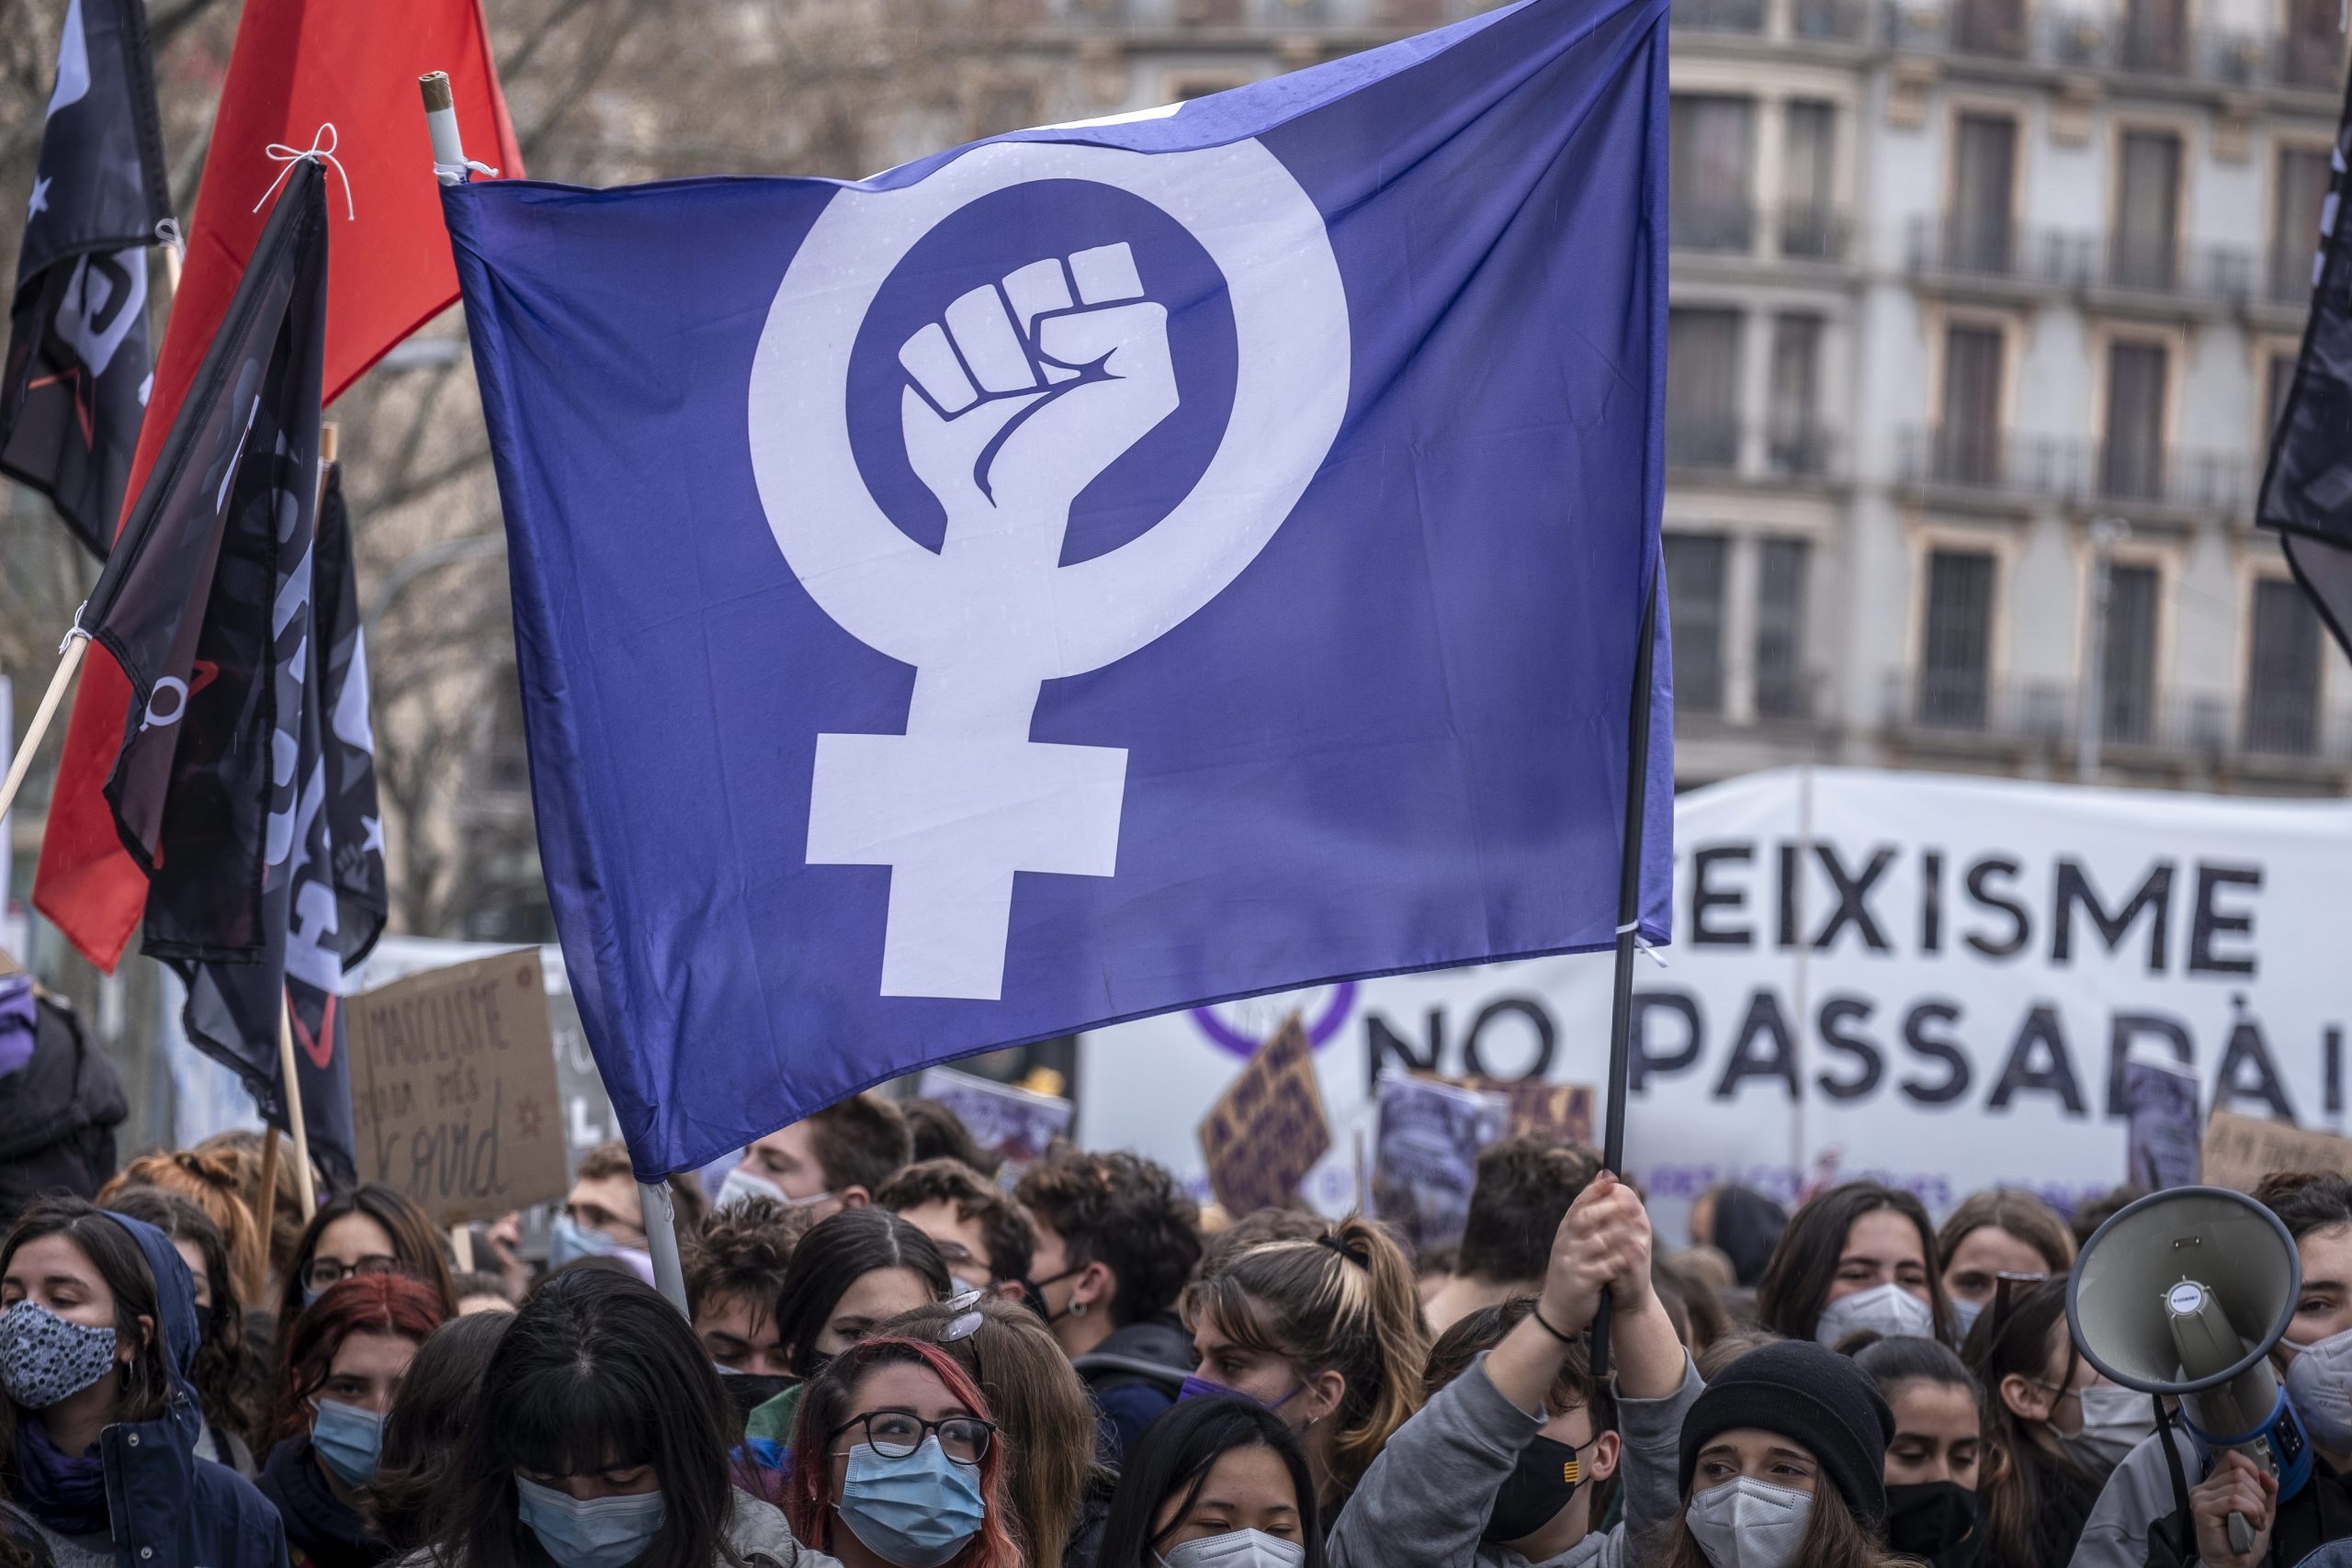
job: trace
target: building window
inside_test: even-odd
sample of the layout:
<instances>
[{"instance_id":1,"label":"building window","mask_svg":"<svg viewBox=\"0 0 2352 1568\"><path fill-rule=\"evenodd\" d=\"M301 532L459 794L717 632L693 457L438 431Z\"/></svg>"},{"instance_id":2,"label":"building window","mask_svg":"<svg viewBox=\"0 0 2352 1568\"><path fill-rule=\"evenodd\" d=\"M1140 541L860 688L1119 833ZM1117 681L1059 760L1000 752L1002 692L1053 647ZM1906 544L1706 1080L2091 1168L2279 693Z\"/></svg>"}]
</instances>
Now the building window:
<instances>
[{"instance_id":1,"label":"building window","mask_svg":"<svg viewBox=\"0 0 2352 1568\"><path fill-rule=\"evenodd\" d=\"M1997 327L1955 324L1947 330L1944 355L1942 419L1934 451L1934 477L1941 482L1996 487L2002 481L2001 414L2006 340Z\"/></svg>"},{"instance_id":2,"label":"building window","mask_svg":"<svg viewBox=\"0 0 2352 1568\"><path fill-rule=\"evenodd\" d=\"M1835 182L1836 108L1830 102L1801 99L1787 103L1784 127L1783 194L1781 247L1786 256L1814 259L1837 259L1844 254L1843 221L1834 204Z\"/></svg>"},{"instance_id":3,"label":"building window","mask_svg":"<svg viewBox=\"0 0 2352 1568\"><path fill-rule=\"evenodd\" d=\"M2316 614L2298 585L2287 579L2265 579L2255 583L2251 645L2242 744L2251 752L2292 755L2308 754L2316 749L2319 728L2321 626Z\"/></svg>"},{"instance_id":4,"label":"building window","mask_svg":"<svg viewBox=\"0 0 2352 1568\"><path fill-rule=\"evenodd\" d=\"M2017 121L2007 115L1968 113L1959 116L1955 129L1952 204L1946 226L1943 263L1953 270L2004 276L2016 270L2013 200L2016 168Z\"/></svg>"},{"instance_id":5,"label":"building window","mask_svg":"<svg viewBox=\"0 0 2352 1568\"><path fill-rule=\"evenodd\" d=\"M1986 724L1996 559L1986 552L1937 548L1929 557L1917 699L1917 719L1923 726L1979 730Z\"/></svg>"},{"instance_id":6,"label":"building window","mask_svg":"<svg viewBox=\"0 0 2352 1568\"><path fill-rule=\"evenodd\" d=\"M1738 455L1737 418L1742 319L1738 311L1720 309L1674 308L1669 310L1666 423L1667 461L1670 466L1728 468L1736 465Z\"/></svg>"},{"instance_id":7,"label":"building window","mask_svg":"<svg viewBox=\"0 0 2352 1568\"><path fill-rule=\"evenodd\" d=\"M2172 132L2127 131L2121 139L2116 212L2109 251L2109 281L2119 288L2166 291L2177 287L2177 226L2181 162L2181 139Z\"/></svg>"},{"instance_id":8,"label":"building window","mask_svg":"<svg viewBox=\"0 0 2352 1568\"><path fill-rule=\"evenodd\" d=\"M2183 73L2187 58L2187 19L2185 0L2128 0L2120 57L2126 70L2177 75Z\"/></svg>"},{"instance_id":9,"label":"building window","mask_svg":"<svg viewBox=\"0 0 2352 1568\"><path fill-rule=\"evenodd\" d=\"M2286 0L2287 24L2278 67L2281 79L2287 86L2331 92L2340 87L2342 51L2340 26L2340 6L2326 0Z\"/></svg>"},{"instance_id":10,"label":"building window","mask_svg":"<svg viewBox=\"0 0 2352 1568\"><path fill-rule=\"evenodd\" d=\"M2159 501L2165 493L2165 419L2168 354L2162 344L2115 341L2109 346L2106 421L2101 459L2101 492L2110 500Z\"/></svg>"},{"instance_id":11,"label":"building window","mask_svg":"<svg viewBox=\"0 0 2352 1568\"><path fill-rule=\"evenodd\" d=\"M1712 714L1722 711L1724 687L1724 630L1725 570L1729 542L1724 535L1669 533L1665 537L1667 581L1674 666L1675 704L1679 710Z\"/></svg>"},{"instance_id":12,"label":"building window","mask_svg":"<svg viewBox=\"0 0 2352 1568\"><path fill-rule=\"evenodd\" d=\"M1803 663L1803 633L1810 550L1809 541L1799 539L1767 539L1760 546L1755 632L1755 704L1758 714L1770 717L1803 717L1808 715L1810 692Z\"/></svg>"},{"instance_id":13,"label":"building window","mask_svg":"<svg viewBox=\"0 0 2352 1568\"><path fill-rule=\"evenodd\" d=\"M2330 183L2330 155L2326 151L2281 146L2277 152L2268 271L2271 297L2279 302L2299 305L2307 303L2312 292L2322 215Z\"/></svg>"},{"instance_id":14,"label":"building window","mask_svg":"<svg viewBox=\"0 0 2352 1568\"><path fill-rule=\"evenodd\" d=\"M2273 351L2267 357L2266 416L2261 434L2260 454L2266 457L2268 446L2275 438L2290 392L2298 359L2292 351Z\"/></svg>"},{"instance_id":15,"label":"building window","mask_svg":"<svg viewBox=\"0 0 2352 1568\"><path fill-rule=\"evenodd\" d=\"M2111 565L2109 569L2109 594L2105 619L2099 694L2101 732L2107 739L2142 744L2152 739L2154 729L2155 671L2159 573L2153 566Z\"/></svg>"},{"instance_id":16,"label":"building window","mask_svg":"<svg viewBox=\"0 0 2352 1568\"><path fill-rule=\"evenodd\" d=\"M1953 26L1953 44L1962 52L2013 58L2022 56L2025 47L2025 0L1958 0Z\"/></svg>"},{"instance_id":17,"label":"building window","mask_svg":"<svg viewBox=\"0 0 2352 1568\"><path fill-rule=\"evenodd\" d=\"M1671 243L1678 248L1715 251L1747 251L1753 233L1751 186L1754 101L1747 97L1677 94L1670 100L1669 217Z\"/></svg>"},{"instance_id":18,"label":"building window","mask_svg":"<svg viewBox=\"0 0 2352 1568\"><path fill-rule=\"evenodd\" d=\"M1821 404L1818 377L1823 319L1812 314L1784 313L1773 318L1768 412L1768 456L1774 472L1792 476L1818 475L1826 469L1827 456L1818 413Z\"/></svg>"}]
</instances>

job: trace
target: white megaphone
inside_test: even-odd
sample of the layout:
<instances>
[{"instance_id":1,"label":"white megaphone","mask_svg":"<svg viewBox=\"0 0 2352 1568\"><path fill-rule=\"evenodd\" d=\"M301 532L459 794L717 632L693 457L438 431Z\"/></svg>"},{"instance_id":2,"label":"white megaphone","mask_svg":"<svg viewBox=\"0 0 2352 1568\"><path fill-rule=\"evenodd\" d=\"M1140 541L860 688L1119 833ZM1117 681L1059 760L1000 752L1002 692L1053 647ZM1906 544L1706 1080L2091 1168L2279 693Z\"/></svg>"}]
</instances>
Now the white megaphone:
<instances>
[{"instance_id":1,"label":"white megaphone","mask_svg":"<svg viewBox=\"0 0 2352 1568\"><path fill-rule=\"evenodd\" d=\"M2291 1321L2301 1286L2300 1253L2283 1223L2244 1193L2213 1187L2184 1187L2154 1193L2116 1213L2086 1244L2071 1274L2067 1307L2074 1340L2090 1363L2116 1383L2154 1395L2178 1395L2188 1432L2208 1450L2235 1449L2277 1476L2282 1503L2309 1481L2313 1461L2307 1438L2267 1358ZM2253 1533L2242 1516L2228 1520L2232 1545L2240 1553L2252 1549Z\"/></svg>"}]
</instances>

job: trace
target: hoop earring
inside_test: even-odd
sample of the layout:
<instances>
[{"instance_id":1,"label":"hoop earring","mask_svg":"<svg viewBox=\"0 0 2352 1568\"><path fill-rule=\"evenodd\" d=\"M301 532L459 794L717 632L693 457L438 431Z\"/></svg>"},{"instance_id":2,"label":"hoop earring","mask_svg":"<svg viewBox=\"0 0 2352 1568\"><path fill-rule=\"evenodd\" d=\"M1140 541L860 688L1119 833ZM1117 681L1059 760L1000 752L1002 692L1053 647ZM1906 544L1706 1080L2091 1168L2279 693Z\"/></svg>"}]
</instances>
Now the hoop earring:
<instances>
[{"instance_id":1,"label":"hoop earring","mask_svg":"<svg viewBox=\"0 0 2352 1568\"><path fill-rule=\"evenodd\" d=\"M1082 1318L1086 1314L1090 1303L1083 1302L1073 1302L1069 1310L1069 1315L1077 1318Z\"/></svg>"}]
</instances>

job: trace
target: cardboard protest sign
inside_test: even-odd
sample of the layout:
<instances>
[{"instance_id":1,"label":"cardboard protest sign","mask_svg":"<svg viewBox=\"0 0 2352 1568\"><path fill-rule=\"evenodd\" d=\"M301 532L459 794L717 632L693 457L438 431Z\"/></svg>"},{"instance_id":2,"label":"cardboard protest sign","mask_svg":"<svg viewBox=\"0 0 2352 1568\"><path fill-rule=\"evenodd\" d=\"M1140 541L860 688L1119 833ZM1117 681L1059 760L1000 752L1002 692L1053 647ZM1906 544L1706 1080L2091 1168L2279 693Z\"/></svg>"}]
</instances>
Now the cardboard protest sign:
<instances>
[{"instance_id":1,"label":"cardboard protest sign","mask_svg":"<svg viewBox=\"0 0 2352 1568\"><path fill-rule=\"evenodd\" d=\"M2126 1182L2156 1190L2199 1183L2200 1170L2199 1080L2192 1070L2173 1063L2134 1060L2125 1064L2124 1094L2127 1115Z\"/></svg>"},{"instance_id":2,"label":"cardboard protest sign","mask_svg":"<svg viewBox=\"0 0 2352 1568\"><path fill-rule=\"evenodd\" d=\"M360 1178L388 1184L409 1195L444 1227L561 1198L571 1179L540 954L526 949L419 974L345 1000Z\"/></svg>"},{"instance_id":3,"label":"cardboard protest sign","mask_svg":"<svg viewBox=\"0 0 2352 1568\"><path fill-rule=\"evenodd\" d=\"M2202 1177L2205 1183L2248 1191L2265 1175L2281 1171L2322 1171L2352 1178L2352 1140L2264 1119L2215 1110L2208 1119L2202 1150Z\"/></svg>"},{"instance_id":4,"label":"cardboard protest sign","mask_svg":"<svg viewBox=\"0 0 2352 1568\"><path fill-rule=\"evenodd\" d=\"M6 948L0 948L0 977L23 973L22 966Z\"/></svg>"},{"instance_id":5,"label":"cardboard protest sign","mask_svg":"<svg viewBox=\"0 0 2352 1568\"><path fill-rule=\"evenodd\" d=\"M1215 1197L1229 1214L1239 1216L1261 1208L1288 1206L1304 1178L1331 1145L1331 1134L1324 1111L1306 1032L1298 1015L1295 1014L1263 1043L1199 1127L1198 1135Z\"/></svg>"},{"instance_id":6,"label":"cardboard protest sign","mask_svg":"<svg viewBox=\"0 0 2352 1568\"><path fill-rule=\"evenodd\" d=\"M1074 1109L1070 1100L1035 1093L1017 1087L945 1067L931 1067L920 1075L918 1093L955 1111L979 1147L1002 1160L999 1177L1007 1186L1045 1154L1055 1139L1068 1134Z\"/></svg>"},{"instance_id":7,"label":"cardboard protest sign","mask_svg":"<svg viewBox=\"0 0 2352 1568\"><path fill-rule=\"evenodd\" d=\"M1534 1077L1509 1080L1473 1077L1456 1080L1470 1089L1504 1095L1510 1108L1510 1117L1506 1135L1515 1137L1531 1134L1593 1147L1595 1089L1589 1085L1553 1082Z\"/></svg>"},{"instance_id":8,"label":"cardboard protest sign","mask_svg":"<svg viewBox=\"0 0 2352 1568\"><path fill-rule=\"evenodd\" d=\"M1458 1240L1464 1225L1480 1151L1507 1134L1512 1112L1507 1097L1443 1080L1390 1071L1377 1084L1378 1123L1372 1183L1374 1209L1416 1252Z\"/></svg>"}]
</instances>

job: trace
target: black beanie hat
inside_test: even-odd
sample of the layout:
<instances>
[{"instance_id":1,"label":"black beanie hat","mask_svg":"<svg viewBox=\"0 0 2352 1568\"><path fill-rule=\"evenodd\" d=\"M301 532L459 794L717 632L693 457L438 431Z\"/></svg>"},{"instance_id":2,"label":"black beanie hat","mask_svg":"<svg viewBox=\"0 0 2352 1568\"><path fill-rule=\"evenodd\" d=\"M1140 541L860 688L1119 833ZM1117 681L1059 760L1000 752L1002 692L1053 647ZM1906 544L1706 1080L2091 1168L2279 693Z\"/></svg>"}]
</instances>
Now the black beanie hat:
<instances>
[{"instance_id":1,"label":"black beanie hat","mask_svg":"<svg viewBox=\"0 0 2352 1568\"><path fill-rule=\"evenodd\" d=\"M1892 1412L1871 1378L1848 1359L1811 1342L1785 1341L1762 1347L1735 1360L1694 1402L1681 1428L1679 1484L1682 1495L1689 1496L1699 1452L1720 1433L1740 1428L1757 1428L1789 1437L1811 1451L1851 1510L1874 1535L1883 1529L1886 1507L1883 1476L1884 1453L1895 1429Z\"/></svg>"}]
</instances>

